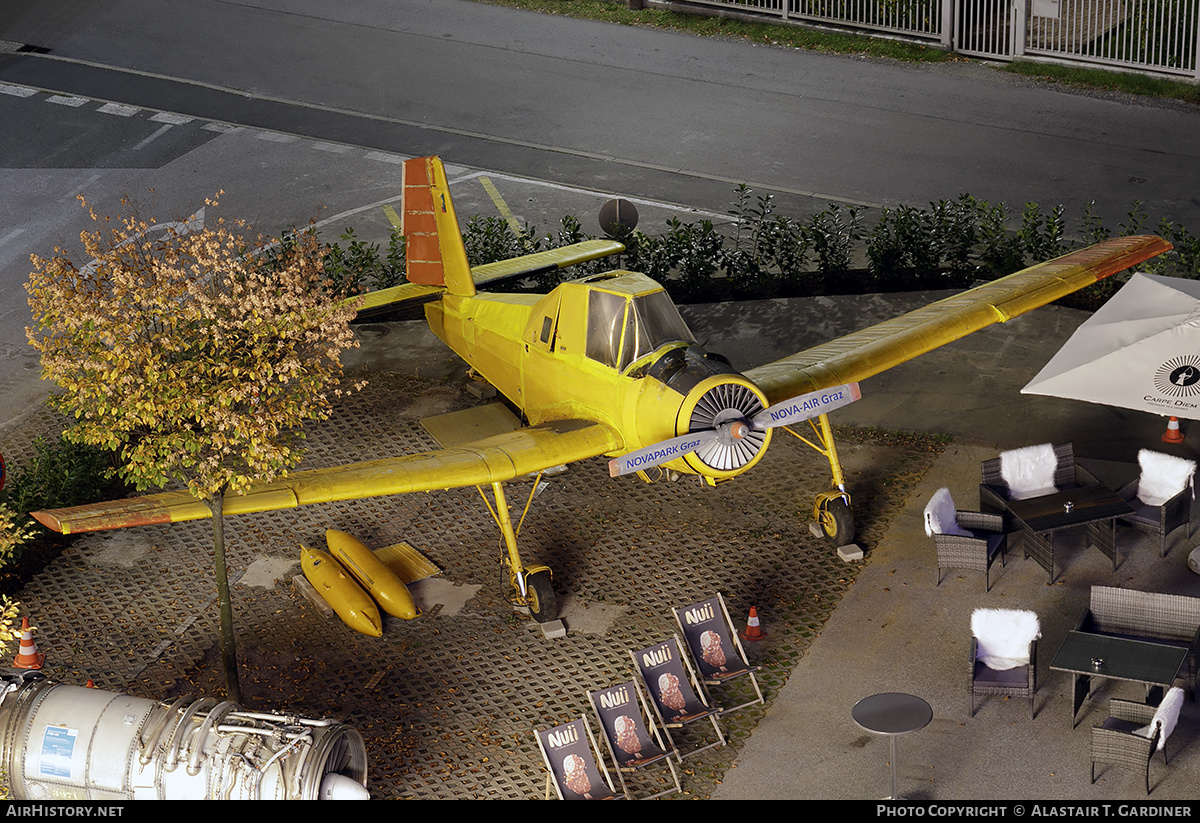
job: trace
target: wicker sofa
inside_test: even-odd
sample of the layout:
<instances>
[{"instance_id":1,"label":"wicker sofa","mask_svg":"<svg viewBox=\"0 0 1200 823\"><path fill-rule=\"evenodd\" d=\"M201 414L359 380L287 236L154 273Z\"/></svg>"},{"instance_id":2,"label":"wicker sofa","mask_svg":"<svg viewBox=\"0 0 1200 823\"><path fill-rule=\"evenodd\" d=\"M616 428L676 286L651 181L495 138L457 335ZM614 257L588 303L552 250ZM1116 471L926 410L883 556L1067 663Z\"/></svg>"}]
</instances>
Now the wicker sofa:
<instances>
[{"instance_id":1,"label":"wicker sofa","mask_svg":"<svg viewBox=\"0 0 1200 823\"><path fill-rule=\"evenodd\" d=\"M1012 498L1007 482L1004 480L1001 469L1002 459L998 457L981 462L981 483L979 487L980 510L983 512L1004 514L1006 522L1006 530L1012 530L1007 504ZM1053 448L1057 461L1053 479L1055 488L1060 491L1086 486L1098 485L1099 481L1093 474L1076 463L1072 443L1055 444Z\"/></svg>"},{"instance_id":2,"label":"wicker sofa","mask_svg":"<svg viewBox=\"0 0 1200 823\"><path fill-rule=\"evenodd\" d=\"M1194 699L1197 670L1197 654L1200 649L1200 598L1178 595L1146 592L1114 587L1092 586L1089 607L1075 630L1096 634L1102 634L1180 646L1188 649L1188 656L1180 675L1190 696Z\"/></svg>"}]
</instances>

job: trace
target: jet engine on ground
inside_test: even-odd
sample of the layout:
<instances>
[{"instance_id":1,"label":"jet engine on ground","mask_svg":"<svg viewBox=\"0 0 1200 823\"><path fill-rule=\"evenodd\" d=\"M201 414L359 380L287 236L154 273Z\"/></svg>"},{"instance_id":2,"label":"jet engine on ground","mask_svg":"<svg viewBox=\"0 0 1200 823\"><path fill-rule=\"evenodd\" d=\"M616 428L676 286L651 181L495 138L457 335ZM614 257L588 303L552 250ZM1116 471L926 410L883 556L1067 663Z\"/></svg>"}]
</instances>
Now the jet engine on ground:
<instances>
[{"instance_id":1,"label":"jet engine on ground","mask_svg":"<svg viewBox=\"0 0 1200 823\"><path fill-rule=\"evenodd\" d=\"M0 673L0 766L7 774L13 798L31 800L243 799L368 799L365 743L358 732L340 722L241 710L236 703L184 696L170 703L52 682L36 671Z\"/></svg>"}]
</instances>

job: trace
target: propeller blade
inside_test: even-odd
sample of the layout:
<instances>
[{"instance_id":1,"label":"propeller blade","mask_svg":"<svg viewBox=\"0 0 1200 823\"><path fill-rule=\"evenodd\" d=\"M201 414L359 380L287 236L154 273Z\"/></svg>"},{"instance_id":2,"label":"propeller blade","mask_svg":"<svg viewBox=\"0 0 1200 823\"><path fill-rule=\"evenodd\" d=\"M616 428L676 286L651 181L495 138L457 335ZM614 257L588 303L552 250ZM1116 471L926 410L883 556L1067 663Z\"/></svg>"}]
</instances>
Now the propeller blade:
<instances>
[{"instance_id":1,"label":"propeller blade","mask_svg":"<svg viewBox=\"0 0 1200 823\"><path fill-rule=\"evenodd\" d=\"M715 429L687 434L659 442L610 460L609 467L611 477L617 477L662 464L702 447L717 437Z\"/></svg>"},{"instance_id":2,"label":"propeller blade","mask_svg":"<svg viewBox=\"0 0 1200 823\"><path fill-rule=\"evenodd\" d=\"M758 413L751 422L756 429L764 429L790 425L815 417L853 402L861 398L861 392L858 383L850 383L794 397L772 406Z\"/></svg>"}]
</instances>

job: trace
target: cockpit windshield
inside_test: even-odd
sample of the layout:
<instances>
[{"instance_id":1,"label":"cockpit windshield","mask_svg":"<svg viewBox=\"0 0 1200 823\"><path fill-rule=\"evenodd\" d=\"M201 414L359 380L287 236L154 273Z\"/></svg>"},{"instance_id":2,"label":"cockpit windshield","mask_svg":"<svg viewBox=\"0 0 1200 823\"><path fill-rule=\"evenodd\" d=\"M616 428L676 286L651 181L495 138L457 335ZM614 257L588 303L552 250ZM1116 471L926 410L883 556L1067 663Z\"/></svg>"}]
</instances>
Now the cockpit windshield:
<instances>
[{"instance_id":1,"label":"cockpit windshield","mask_svg":"<svg viewBox=\"0 0 1200 823\"><path fill-rule=\"evenodd\" d=\"M665 290L630 298L621 295L595 290L590 293L586 356L623 371L629 364L668 343L677 342L695 343L695 339Z\"/></svg>"}]
</instances>

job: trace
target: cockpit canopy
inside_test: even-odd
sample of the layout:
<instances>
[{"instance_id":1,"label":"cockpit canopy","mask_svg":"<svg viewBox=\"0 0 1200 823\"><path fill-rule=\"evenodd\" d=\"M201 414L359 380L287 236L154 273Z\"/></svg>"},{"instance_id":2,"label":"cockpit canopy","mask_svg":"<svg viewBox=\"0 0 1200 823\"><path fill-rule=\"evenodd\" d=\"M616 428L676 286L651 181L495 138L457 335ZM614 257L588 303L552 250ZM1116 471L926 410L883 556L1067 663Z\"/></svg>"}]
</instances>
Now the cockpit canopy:
<instances>
[{"instance_id":1,"label":"cockpit canopy","mask_svg":"<svg viewBox=\"0 0 1200 823\"><path fill-rule=\"evenodd\" d=\"M667 344L678 342L694 344L695 339L667 293L661 290L635 296L592 289L588 296L588 319L585 356L623 372L634 362Z\"/></svg>"}]
</instances>

